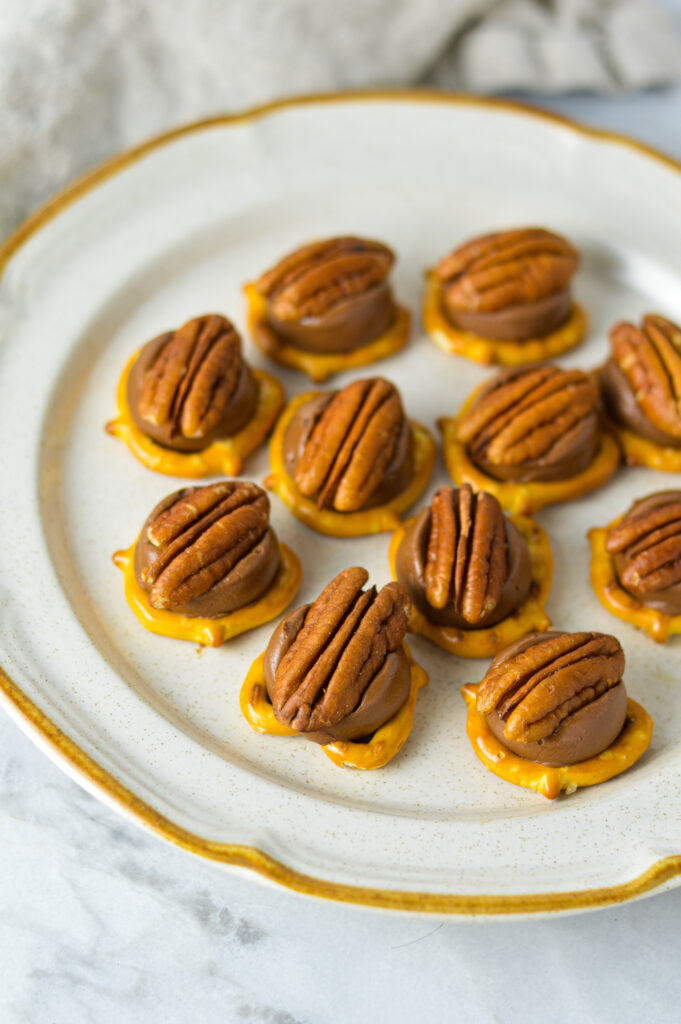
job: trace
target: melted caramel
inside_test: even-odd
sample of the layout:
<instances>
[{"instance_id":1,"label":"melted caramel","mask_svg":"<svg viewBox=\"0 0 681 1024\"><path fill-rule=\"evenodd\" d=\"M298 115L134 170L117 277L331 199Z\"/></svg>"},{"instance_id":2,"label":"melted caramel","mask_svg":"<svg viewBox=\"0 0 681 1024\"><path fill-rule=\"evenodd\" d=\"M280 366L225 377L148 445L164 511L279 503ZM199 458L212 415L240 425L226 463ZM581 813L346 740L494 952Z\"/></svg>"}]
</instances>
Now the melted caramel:
<instances>
[{"instance_id":1,"label":"melted caramel","mask_svg":"<svg viewBox=\"0 0 681 1024\"><path fill-rule=\"evenodd\" d=\"M505 510L520 514L530 514L547 505L568 501L590 492L608 480L620 464L620 450L614 438L604 430L601 434L600 446L590 465L580 473L563 480L519 482L501 481L489 476L476 466L469 457L465 446L457 437L458 421L471 409L484 384L473 391L462 407L458 416L441 418L438 423L443 439L443 453L446 466L454 483L458 485L468 482L477 490L483 490L494 495Z\"/></svg>"},{"instance_id":2,"label":"melted caramel","mask_svg":"<svg viewBox=\"0 0 681 1024\"><path fill-rule=\"evenodd\" d=\"M419 610L412 606L409 622L409 632L423 635L429 640L450 653L469 658L491 658L511 643L532 632L542 632L552 625L544 609L550 590L553 571L553 560L548 537L544 530L532 520L518 515L508 516L526 541L530 555L532 571L532 581L529 595L526 600L514 613L492 627L465 630L435 624L429 621ZM396 572L396 562L397 552L407 529L414 520L412 518L399 526L390 541L389 560L393 579L397 579Z\"/></svg>"},{"instance_id":3,"label":"melted caramel","mask_svg":"<svg viewBox=\"0 0 681 1024\"><path fill-rule=\"evenodd\" d=\"M236 434L231 437L214 441L203 450L189 453L174 451L159 444L142 431L133 421L127 401L127 382L132 367L139 353L135 353L125 367L118 384L117 395L118 416L106 425L107 432L123 441L135 457L148 468L163 474L180 477L197 478L212 474L239 475L243 468L244 459L264 441L284 403L284 390L276 378L261 370L252 370L258 389L258 400L253 418Z\"/></svg>"},{"instance_id":4,"label":"melted caramel","mask_svg":"<svg viewBox=\"0 0 681 1024\"><path fill-rule=\"evenodd\" d=\"M478 684L466 684L461 691L468 708L467 734L476 755L489 771L510 783L532 789L549 799L555 799L563 790L570 794L578 788L598 784L622 773L637 761L648 748L652 737L653 720L637 702L629 698L625 725L613 744L595 757L569 766L549 767L526 759L511 752L493 735L484 718L477 710L476 699Z\"/></svg>"},{"instance_id":5,"label":"melted caramel","mask_svg":"<svg viewBox=\"0 0 681 1024\"><path fill-rule=\"evenodd\" d=\"M671 615L648 606L625 590L618 580L613 559L606 549L606 539L610 530L621 522L623 516L619 516L604 528L593 528L588 534L592 552L590 575L593 589L602 605L615 616L632 624L645 631L658 643L664 643L670 635L681 633L681 615Z\"/></svg>"},{"instance_id":6,"label":"melted caramel","mask_svg":"<svg viewBox=\"0 0 681 1024\"><path fill-rule=\"evenodd\" d=\"M354 537L394 530L400 523L399 515L412 505L424 490L432 472L436 454L436 446L433 438L427 429L415 421L410 421L412 429L414 446L414 471L411 483L406 489L386 504L368 509L345 513L327 509L318 509L314 501L301 494L285 466L283 454L283 441L289 424L300 407L316 397L317 392L307 392L294 398L287 406L277 423L270 442L270 457L271 473L265 481L265 486L277 494L298 519L319 533L340 537Z\"/></svg>"},{"instance_id":7,"label":"melted caramel","mask_svg":"<svg viewBox=\"0 0 681 1024\"><path fill-rule=\"evenodd\" d=\"M410 664L411 676L411 686L408 699L399 711L373 734L368 742L346 741L337 740L320 746L326 755L336 766L368 770L383 767L399 752L412 729L416 701L419 689L428 683L428 675L413 659L407 645L402 645ZM253 663L242 686L240 697L240 707L245 718L255 731L272 735L292 737L303 735L278 722L274 714L265 683L263 653Z\"/></svg>"},{"instance_id":8,"label":"melted caramel","mask_svg":"<svg viewBox=\"0 0 681 1024\"><path fill-rule=\"evenodd\" d=\"M436 275L430 271L426 277L422 316L425 329L437 347L447 354L461 355L479 363L487 365L498 364L506 366L515 366L545 361L573 348L583 339L588 327L588 320L582 308L574 302L569 317L566 322L545 336L520 340L486 338L470 331L458 329L447 319L442 307L442 286Z\"/></svg>"},{"instance_id":9,"label":"melted caramel","mask_svg":"<svg viewBox=\"0 0 681 1024\"><path fill-rule=\"evenodd\" d=\"M114 564L123 571L125 594L128 604L142 625L151 632L174 638L216 647L233 637L268 622L278 615L289 605L299 588L302 578L302 567L297 555L284 544L280 544L280 565L272 584L265 594L254 603L217 618L197 617L186 616L170 610L155 609L150 605L147 593L137 580L134 567L135 543L130 548L116 552L113 556Z\"/></svg>"},{"instance_id":10,"label":"melted caramel","mask_svg":"<svg viewBox=\"0 0 681 1024\"><path fill-rule=\"evenodd\" d=\"M666 472L681 473L681 448L676 448L664 446L641 436L619 424L611 424L613 429L620 443L626 464L630 466L642 466Z\"/></svg>"},{"instance_id":11,"label":"melted caramel","mask_svg":"<svg viewBox=\"0 0 681 1024\"><path fill-rule=\"evenodd\" d=\"M246 284L244 289L247 305L247 321L250 334L260 349L271 358L282 365L305 373L316 383L322 382L334 374L365 366L396 353L404 347L409 337L411 326L411 316L408 310L398 305L395 323L384 333L370 342L351 351L342 353L316 353L305 351L280 338L269 324L266 314L266 300L253 284Z\"/></svg>"}]
</instances>

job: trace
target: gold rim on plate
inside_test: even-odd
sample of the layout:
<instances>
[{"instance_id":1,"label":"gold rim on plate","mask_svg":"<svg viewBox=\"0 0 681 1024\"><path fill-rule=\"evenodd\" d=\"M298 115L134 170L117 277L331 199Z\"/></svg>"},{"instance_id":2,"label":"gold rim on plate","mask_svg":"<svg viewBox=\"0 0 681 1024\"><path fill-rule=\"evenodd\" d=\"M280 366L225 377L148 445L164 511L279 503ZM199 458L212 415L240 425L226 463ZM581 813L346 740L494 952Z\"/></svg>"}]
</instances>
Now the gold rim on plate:
<instances>
[{"instance_id":1,"label":"gold rim on plate","mask_svg":"<svg viewBox=\"0 0 681 1024\"><path fill-rule=\"evenodd\" d=\"M489 894L470 895L382 889L336 883L299 872L253 846L217 842L188 831L143 801L86 753L31 700L0 666L0 691L15 713L13 717L33 732L88 783L140 823L163 838L192 853L223 864L250 869L269 880L303 894L384 909L436 914L480 915L543 914L566 910L592 909L641 897L681 874L681 853L660 859L634 879L616 885L569 892L497 895ZM500 110L557 124L584 137L610 142L637 151L681 175L681 163L644 144L615 133L582 126L561 116L512 101L446 94L427 90L370 90L347 93L332 93L284 98L231 115L217 116L194 122L157 136L106 161L72 183L26 219L0 246L0 279L9 260L43 226L99 184L159 148L186 135L211 128L253 122L281 110L299 106L368 101L438 103Z\"/></svg>"}]
</instances>

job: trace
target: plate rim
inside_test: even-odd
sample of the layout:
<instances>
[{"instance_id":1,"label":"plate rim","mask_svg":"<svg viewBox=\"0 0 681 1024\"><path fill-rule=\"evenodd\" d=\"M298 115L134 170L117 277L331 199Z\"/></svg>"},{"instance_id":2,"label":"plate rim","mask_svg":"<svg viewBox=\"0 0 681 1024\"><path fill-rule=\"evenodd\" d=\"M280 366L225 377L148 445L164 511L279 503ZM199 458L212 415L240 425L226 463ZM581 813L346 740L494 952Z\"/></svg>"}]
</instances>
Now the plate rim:
<instances>
[{"instance_id":1,"label":"plate rim","mask_svg":"<svg viewBox=\"0 0 681 1024\"><path fill-rule=\"evenodd\" d=\"M296 870L254 846L217 842L184 828L140 798L86 752L48 717L0 665L0 696L10 715L23 731L62 768L141 827L194 854L226 866L247 869L269 881L304 895L380 909L425 914L472 916L544 915L549 913L586 910L621 903L649 894L681 875L681 853L665 856L633 879L611 886L553 893L521 894L463 894L366 887L329 881ZM26 218L0 245L0 281L10 260L32 236L60 213L98 185L150 153L184 136L209 129L249 123L291 107L353 102L416 102L461 105L502 111L557 124L580 135L632 149L681 175L681 161L623 134L584 125L563 116L530 105L506 99L447 93L435 90L393 89L364 90L317 93L284 97L237 112L200 119L159 134L102 162L74 181Z\"/></svg>"}]
</instances>

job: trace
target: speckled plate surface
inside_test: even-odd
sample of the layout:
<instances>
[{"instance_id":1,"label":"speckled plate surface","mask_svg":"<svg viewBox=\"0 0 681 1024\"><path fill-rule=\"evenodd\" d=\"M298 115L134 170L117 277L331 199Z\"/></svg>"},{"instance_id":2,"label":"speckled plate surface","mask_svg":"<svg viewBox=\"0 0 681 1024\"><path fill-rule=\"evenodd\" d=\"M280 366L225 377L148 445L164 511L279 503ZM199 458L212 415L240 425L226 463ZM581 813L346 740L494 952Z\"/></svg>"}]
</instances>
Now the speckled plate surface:
<instances>
[{"instance_id":1,"label":"speckled plate surface","mask_svg":"<svg viewBox=\"0 0 681 1024\"><path fill-rule=\"evenodd\" d=\"M486 773L468 746L460 685L481 678L486 663L459 660L414 637L411 649L432 677L418 701L413 734L396 760L380 772L346 772L333 766L313 744L255 735L241 717L237 700L244 673L271 633L267 625L214 650L147 634L129 610L111 553L131 542L152 505L181 482L145 470L103 427L114 412L115 382L129 354L149 337L205 311L223 312L244 328L241 286L288 249L314 236L354 232L386 240L400 256L394 279L400 300L418 311L425 268L457 241L490 229L539 222L568 235L585 255L575 290L593 320L588 340L561 363L592 368L604 358L608 325L653 309L681 318L681 174L678 167L634 145L505 105L413 94L310 99L190 127L117 159L53 202L5 243L0 291L0 432L3 470L0 620L3 703L40 745L86 785L149 828L197 853L319 896L419 912L503 914L575 910L635 896L677 882L681 868L681 698L678 642L663 647L606 613L589 589L587 528L606 523L635 497L676 482L654 471L624 471L593 496L537 514L552 540L557 572L548 610L557 627L613 631L626 649L628 690L657 720L652 748L633 770L613 781L552 803ZM408 413L433 428L437 416L452 413L488 370L442 353L417 328L408 350L379 366L402 390ZM280 538L300 553L306 571L300 601L310 599L341 567L362 563L378 584L388 580L388 535L349 541L321 538L301 525L275 499L272 518ZM309 387L306 378L275 368L290 396ZM264 450L249 461L246 475L262 481L268 460ZM264 357L247 341L247 358L264 367ZM446 479L440 462L427 494Z\"/></svg>"}]
</instances>

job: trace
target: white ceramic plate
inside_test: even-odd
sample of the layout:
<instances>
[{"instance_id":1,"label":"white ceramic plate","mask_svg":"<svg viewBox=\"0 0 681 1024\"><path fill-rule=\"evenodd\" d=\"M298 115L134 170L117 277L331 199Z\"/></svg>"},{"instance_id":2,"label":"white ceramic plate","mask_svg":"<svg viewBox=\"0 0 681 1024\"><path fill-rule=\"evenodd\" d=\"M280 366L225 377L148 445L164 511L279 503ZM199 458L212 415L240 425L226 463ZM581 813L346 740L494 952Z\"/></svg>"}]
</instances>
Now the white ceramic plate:
<instances>
[{"instance_id":1,"label":"white ceramic plate","mask_svg":"<svg viewBox=\"0 0 681 1024\"><path fill-rule=\"evenodd\" d=\"M456 659L415 638L412 650L432 676L417 705L415 728L401 754L384 770L364 773L338 769L311 743L255 735L239 714L238 693L245 671L271 635L268 625L215 650L154 636L141 629L124 600L121 575L111 562L112 551L131 542L152 505L181 482L146 471L102 426L113 413L116 378L130 353L149 337L205 311L222 311L244 328L241 285L289 249L315 236L355 232L386 240L400 254L394 282L401 301L418 310L424 268L465 237L496 228L539 223L567 234L585 254L575 290L593 319L588 341L561 362L591 368L604 358L609 324L653 309L681 319L681 168L632 144L505 105L412 94L310 99L193 126L117 159L53 202L9 240L2 253L0 411L2 455L2 690L5 706L44 749L94 792L166 837L223 864L247 867L302 892L413 911L492 914L572 910L627 898L676 882L681 868L681 709L677 643L662 647L604 612L589 588L586 528L608 521L635 497L675 482L651 471L623 471L599 493L537 515L551 536L557 570L548 610L557 627L614 631L626 648L628 689L657 720L652 748L636 767L618 779L552 803L491 776L476 760L466 738L460 684L481 678L486 664ZM375 367L402 388L408 412L433 428L439 414L452 413L486 371L464 360L444 356L418 329L407 351ZM352 541L323 539L302 527L275 498L272 518L281 538L301 554L306 574L298 603L312 598L340 568L364 564L378 584L388 581L387 535ZM290 395L310 387L302 376L277 370ZM260 481L268 469L264 449L247 465L248 475ZM247 356L258 366L265 361L249 342ZM440 465L427 494L446 479Z\"/></svg>"}]
</instances>

